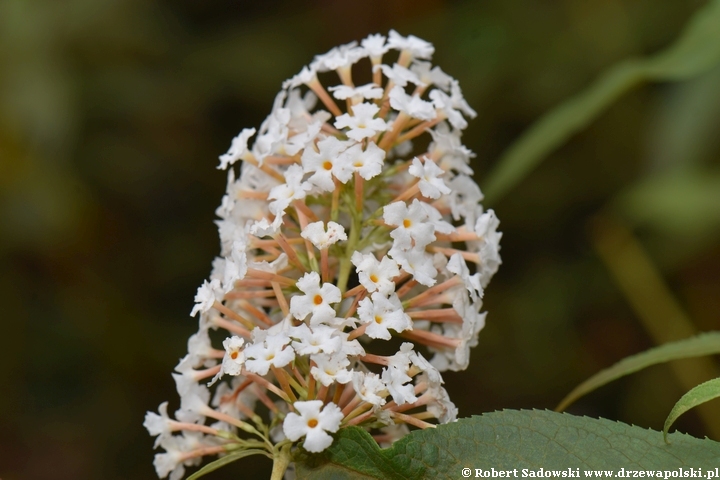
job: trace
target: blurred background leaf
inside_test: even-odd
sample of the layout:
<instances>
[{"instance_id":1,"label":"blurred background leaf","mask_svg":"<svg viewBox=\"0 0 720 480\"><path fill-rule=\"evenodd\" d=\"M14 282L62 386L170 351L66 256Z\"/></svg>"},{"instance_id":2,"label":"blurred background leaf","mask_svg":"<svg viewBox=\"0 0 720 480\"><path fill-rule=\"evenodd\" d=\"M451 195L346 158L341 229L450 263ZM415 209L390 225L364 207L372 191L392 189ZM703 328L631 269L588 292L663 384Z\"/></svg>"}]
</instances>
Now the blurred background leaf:
<instances>
[{"instance_id":1,"label":"blurred background leaf","mask_svg":"<svg viewBox=\"0 0 720 480\"><path fill-rule=\"evenodd\" d=\"M562 400L554 410L561 413L571 404L583 396L603 386L624 376L629 375L651 366L675 360L716 354L720 353L720 332L712 331L667 343L625 358L610 367L602 370L579 385Z\"/></svg>"},{"instance_id":2,"label":"blurred background leaf","mask_svg":"<svg viewBox=\"0 0 720 480\"><path fill-rule=\"evenodd\" d=\"M624 60L608 70L586 90L559 105L545 115L517 140L500 159L497 167L485 183L486 200L491 203L509 191L553 150L557 148L575 133L585 127L624 93L643 81L687 80L707 72L720 64L720 1L711 1L692 18L677 41L664 51L648 58Z\"/></svg>"},{"instance_id":3,"label":"blurred background leaf","mask_svg":"<svg viewBox=\"0 0 720 480\"><path fill-rule=\"evenodd\" d=\"M225 186L225 175L214 168L240 128L260 125L282 81L328 48L392 28L430 40L437 47L434 62L459 80L469 103L479 112L463 139L478 155L474 167L481 184L513 141L545 112L588 87L604 70L627 58L652 56L671 45L704 1L608 0L547 2L487 0L248 1L138 0L1 0L0 9L0 299L4 308L0 355L0 476L3 480L88 479L153 479L152 440L141 426L144 413L169 399L171 410L179 406L170 373L197 324L188 316L196 288L208 274L219 245L213 218ZM447 387L463 416L504 408L551 408L577 384L599 370L655 344L591 245L587 221L601 211L626 223L697 330L720 329L720 246L715 182L719 168L720 73L716 69L690 81L644 85L625 94L588 126L547 157L520 185L493 206L502 222L504 264L485 295L489 317L468 371L446 375ZM665 367L655 367L604 387L574 404L569 411L660 429L668 412L684 392ZM267 477L270 461L246 459L211 474L206 478ZM700 437L708 433L694 410L677 419L677 428Z\"/></svg>"}]
</instances>

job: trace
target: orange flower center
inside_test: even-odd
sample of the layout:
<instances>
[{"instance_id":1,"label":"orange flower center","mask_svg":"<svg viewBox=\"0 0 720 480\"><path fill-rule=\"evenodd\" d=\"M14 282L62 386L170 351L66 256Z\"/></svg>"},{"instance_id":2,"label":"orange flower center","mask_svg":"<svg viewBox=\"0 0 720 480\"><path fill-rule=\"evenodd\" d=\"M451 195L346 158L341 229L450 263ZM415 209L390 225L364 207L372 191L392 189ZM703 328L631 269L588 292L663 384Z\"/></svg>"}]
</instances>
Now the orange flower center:
<instances>
[{"instance_id":1,"label":"orange flower center","mask_svg":"<svg viewBox=\"0 0 720 480\"><path fill-rule=\"evenodd\" d=\"M310 419L307 423L308 427L313 428L315 428L318 424L319 423L317 419L313 418L314 419Z\"/></svg>"},{"instance_id":2,"label":"orange flower center","mask_svg":"<svg viewBox=\"0 0 720 480\"><path fill-rule=\"evenodd\" d=\"M317 294L314 298L313 301L315 305L319 305L323 303L323 299L321 295Z\"/></svg>"}]
</instances>

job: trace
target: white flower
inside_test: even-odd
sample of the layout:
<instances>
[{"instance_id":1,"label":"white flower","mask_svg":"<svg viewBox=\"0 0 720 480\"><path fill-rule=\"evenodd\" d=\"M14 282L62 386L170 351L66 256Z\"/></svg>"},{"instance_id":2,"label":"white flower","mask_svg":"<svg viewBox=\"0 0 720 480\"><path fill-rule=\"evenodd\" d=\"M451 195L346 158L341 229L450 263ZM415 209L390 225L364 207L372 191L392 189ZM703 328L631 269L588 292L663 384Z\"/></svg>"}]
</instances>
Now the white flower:
<instances>
[{"instance_id":1,"label":"white flower","mask_svg":"<svg viewBox=\"0 0 720 480\"><path fill-rule=\"evenodd\" d=\"M395 402L399 405L406 403L414 403L417 399L414 393L414 386L409 382L413 379L407 375L406 371L396 368L388 368L382 371L382 379L385 384L387 389Z\"/></svg>"},{"instance_id":2,"label":"white flower","mask_svg":"<svg viewBox=\"0 0 720 480\"><path fill-rule=\"evenodd\" d=\"M392 67L383 64L375 66L373 70L381 69L384 75L396 85L404 88L409 83L419 86L425 86L425 83L421 81L417 74L410 70L396 63Z\"/></svg>"},{"instance_id":3,"label":"white flower","mask_svg":"<svg viewBox=\"0 0 720 480\"><path fill-rule=\"evenodd\" d=\"M247 129L247 128L241 131L232 141L231 146L227 153L220 156L220 165L216 168L225 170L228 166L233 164L243 156L247 151L247 143L250 137L257 132L254 128Z\"/></svg>"},{"instance_id":4,"label":"white flower","mask_svg":"<svg viewBox=\"0 0 720 480\"><path fill-rule=\"evenodd\" d=\"M486 212L479 217L475 225L475 233L482 238L476 242L467 242L471 248L479 253L481 262L479 266L480 280L482 286L486 287L492 277L502 262L499 253L500 248L499 243L503 233L496 231L499 225L499 221L492 209Z\"/></svg>"},{"instance_id":5,"label":"white flower","mask_svg":"<svg viewBox=\"0 0 720 480\"><path fill-rule=\"evenodd\" d=\"M347 357L352 356L358 356L365 355L366 352L357 339L348 340L349 334L341 331L336 334L342 338L342 342L340 350L335 355L342 355ZM352 328L355 328L354 324Z\"/></svg>"},{"instance_id":6,"label":"white flower","mask_svg":"<svg viewBox=\"0 0 720 480\"><path fill-rule=\"evenodd\" d=\"M463 96L457 80L451 79L450 86L451 95L449 96L441 90L434 90L430 92L429 96L432 101L435 108L445 116L453 127L457 129L463 129L467 127L467 122L464 118L463 115L473 118L478 114L468 105Z\"/></svg>"},{"instance_id":7,"label":"white flower","mask_svg":"<svg viewBox=\"0 0 720 480\"><path fill-rule=\"evenodd\" d=\"M365 55L365 50L357 46L357 42L350 42L350 43L336 47L326 53L321 55L317 55L310 66L320 72L349 67Z\"/></svg>"},{"instance_id":8,"label":"white flower","mask_svg":"<svg viewBox=\"0 0 720 480\"><path fill-rule=\"evenodd\" d=\"M314 115L310 112L315 108L318 99L315 93L311 91L307 91L304 95L301 95L300 89L295 88L289 90L285 106L290 112L291 118L289 126L292 130L301 131L310 129L312 125L317 124L321 126L323 122L319 122L314 118L310 118Z\"/></svg>"},{"instance_id":9,"label":"white flower","mask_svg":"<svg viewBox=\"0 0 720 480\"><path fill-rule=\"evenodd\" d=\"M262 218L262 219L252 224L249 230L249 233L258 237L273 236L278 232L282 223L282 216L276 216L275 220L271 222L266 218Z\"/></svg>"},{"instance_id":10,"label":"white flower","mask_svg":"<svg viewBox=\"0 0 720 480\"><path fill-rule=\"evenodd\" d=\"M230 375L236 376L240 374L245 361L245 355L242 349L245 340L237 336L227 337L223 342L223 346L225 350L225 354L222 361L221 372Z\"/></svg>"},{"instance_id":11,"label":"white flower","mask_svg":"<svg viewBox=\"0 0 720 480\"><path fill-rule=\"evenodd\" d=\"M286 253L282 253L274 260L272 262L268 262L264 260L259 262L255 261L249 262L249 268L271 273L276 273L286 268L288 264L288 258Z\"/></svg>"},{"instance_id":12,"label":"white flower","mask_svg":"<svg viewBox=\"0 0 720 480\"><path fill-rule=\"evenodd\" d=\"M433 261L433 256L425 252L423 248L416 247L408 250L400 249L394 246L388 253L406 272L412 274L414 279L423 285L430 287L436 283L437 270Z\"/></svg>"},{"instance_id":13,"label":"white flower","mask_svg":"<svg viewBox=\"0 0 720 480\"><path fill-rule=\"evenodd\" d=\"M450 128L446 122L440 122L434 129L428 130L433 138L433 141L428 148L428 155L437 161L440 167L447 171L451 169L467 175L472 175L473 171L469 165L470 159L475 157L474 153L463 145L460 140L461 136L461 131L455 129L451 131Z\"/></svg>"},{"instance_id":14,"label":"white flower","mask_svg":"<svg viewBox=\"0 0 720 480\"><path fill-rule=\"evenodd\" d=\"M201 423L203 423L203 418L206 417L210 409L207 404L210 398L210 392L206 387L199 385L200 388L194 390L182 396L181 397L181 406L180 410L176 411L176 417L183 421L191 421Z\"/></svg>"},{"instance_id":15,"label":"white flower","mask_svg":"<svg viewBox=\"0 0 720 480\"><path fill-rule=\"evenodd\" d=\"M201 365L210 366L214 364L214 361L210 359L213 349L208 333L208 327L201 322L201 326L197 332L189 337L188 342L188 356L192 366L196 368Z\"/></svg>"},{"instance_id":16,"label":"white flower","mask_svg":"<svg viewBox=\"0 0 720 480\"><path fill-rule=\"evenodd\" d=\"M210 400L210 391L203 385L198 384L196 380L187 371L180 374L172 373L172 375L175 381L178 394L180 395L181 405L179 410L175 412L175 417L180 421L193 423L198 422L200 423L204 421L208 401Z\"/></svg>"},{"instance_id":17,"label":"white flower","mask_svg":"<svg viewBox=\"0 0 720 480\"><path fill-rule=\"evenodd\" d=\"M427 405L427 410L435 416L441 424L448 423L456 421L458 412L458 409L450 399L448 393L443 387L437 386L433 386L425 393L432 396L432 400Z\"/></svg>"},{"instance_id":18,"label":"white flower","mask_svg":"<svg viewBox=\"0 0 720 480\"><path fill-rule=\"evenodd\" d=\"M311 373L313 377L324 385L328 386L335 382L342 384L346 384L352 380L352 373L345 368L350 365L350 361L342 354L336 355L316 354L311 357L316 366L311 367Z\"/></svg>"},{"instance_id":19,"label":"white flower","mask_svg":"<svg viewBox=\"0 0 720 480\"><path fill-rule=\"evenodd\" d=\"M412 175L420 179L419 184L419 188L422 195L427 198L438 199L441 195L451 193L451 191L440 177L444 172L431 160L425 157L423 163L417 157L413 159L412 164L409 168L408 172Z\"/></svg>"},{"instance_id":20,"label":"white flower","mask_svg":"<svg viewBox=\"0 0 720 480\"><path fill-rule=\"evenodd\" d=\"M163 438L171 435L171 420L167 413L168 402L162 402L158 409L159 415L152 412L147 412L144 420L143 425L148 431L151 436L158 436L155 443L155 448L157 448Z\"/></svg>"},{"instance_id":21,"label":"white flower","mask_svg":"<svg viewBox=\"0 0 720 480\"><path fill-rule=\"evenodd\" d=\"M314 325L311 330L304 322L293 328L289 334L293 339L292 346L297 355L311 355L321 353L331 354L340 350L343 342L341 337L337 335L338 331L336 328L325 325Z\"/></svg>"},{"instance_id":22,"label":"white flower","mask_svg":"<svg viewBox=\"0 0 720 480\"><path fill-rule=\"evenodd\" d=\"M388 362L389 367L398 369L402 371L407 371L409 367L412 362L412 358L414 353L414 348L412 343L408 342L403 342L401 345L399 350L393 356L389 357Z\"/></svg>"},{"instance_id":23,"label":"white flower","mask_svg":"<svg viewBox=\"0 0 720 480\"><path fill-rule=\"evenodd\" d=\"M361 41L361 46L365 49L367 53L371 58L375 58L379 60L382 55L388 51L390 47L385 45L386 37L380 34L372 34L367 37Z\"/></svg>"},{"instance_id":24,"label":"white flower","mask_svg":"<svg viewBox=\"0 0 720 480\"><path fill-rule=\"evenodd\" d=\"M231 256L225 259L223 277L222 288L225 293L232 291L235 287L235 282L244 278L247 272L247 254L246 256L247 242L243 239L241 240L235 240L232 247Z\"/></svg>"},{"instance_id":25,"label":"white flower","mask_svg":"<svg viewBox=\"0 0 720 480\"><path fill-rule=\"evenodd\" d=\"M246 347L245 352L246 361L245 364L247 370L260 375L266 375L271 365L277 368L284 367L294 360L295 353L291 346L287 346L291 339L287 335L281 334L275 334L273 335L267 335L262 342L256 342Z\"/></svg>"},{"instance_id":26,"label":"white flower","mask_svg":"<svg viewBox=\"0 0 720 480\"><path fill-rule=\"evenodd\" d=\"M432 331L439 333L447 337L459 340L457 347L439 349L429 348L437 354L431 359L430 363L441 371L449 370L458 371L466 369L469 363L469 354L470 348L476 345L479 332L484 327L486 314L477 312L481 305L469 303L467 295L457 295L453 302L453 307L463 320L463 324L445 323L433 327Z\"/></svg>"},{"instance_id":27,"label":"white flower","mask_svg":"<svg viewBox=\"0 0 720 480\"><path fill-rule=\"evenodd\" d=\"M409 316L403 310L401 302L394 292L389 298L379 292L374 292L370 298L365 298L359 303L358 310L358 314L361 322L368 325L364 333L372 338L377 338L388 340L392 337L388 329L392 329L397 332L412 329L412 322Z\"/></svg>"},{"instance_id":28,"label":"white flower","mask_svg":"<svg viewBox=\"0 0 720 480\"><path fill-rule=\"evenodd\" d=\"M316 271L307 273L297 281L297 288L306 295L296 295L291 298L290 307L290 313L299 320L304 320L308 315L312 315L310 321L312 325L328 322L335 319L335 310L329 304L340 302L341 298L341 292L336 286L329 283L325 283L320 287L320 276Z\"/></svg>"},{"instance_id":29,"label":"white flower","mask_svg":"<svg viewBox=\"0 0 720 480\"><path fill-rule=\"evenodd\" d=\"M304 172L313 174L308 181L319 188L321 192L328 192L335 190L335 185L332 177L337 171L336 161L338 160L339 154L350 146L350 142L341 141L334 137L328 137L316 143L319 150L317 152L309 145L304 151L301 158Z\"/></svg>"},{"instance_id":30,"label":"white flower","mask_svg":"<svg viewBox=\"0 0 720 480\"><path fill-rule=\"evenodd\" d=\"M344 85L339 85L327 88L332 92L334 97L340 100L345 100L349 98L359 101L362 99L381 99L383 94L383 89L374 83L371 83L357 87L351 87Z\"/></svg>"},{"instance_id":31,"label":"white flower","mask_svg":"<svg viewBox=\"0 0 720 480\"><path fill-rule=\"evenodd\" d=\"M280 107L285 97L285 92L281 91L276 98L274 107L270 116L268 116L261 126L260 131L252 149L252 153L261 165L267 156L277 153L284 154L284 145L287 139L289 131L288 126L290 119L290 110L285 108Z\"/></svg>"},{"instance_id":32,"label":"white flower","mask_svg":"<svg viewBox=\"0 0 720 480\"><path fill-rule=\"evenodd\" d=\"M312 141L319 133L321 130L324 122L324 118L323 121L314 121L306 125L297 125L295 129L297 133L289 137L285 143L283 149L285 154L289 156L293 156L303 149L304 149L308 142Z\"/></svg>"},{"instance_id":33,"label":"white flower","mask_svg":"<svg viewBox=\"0 0 720 480\"><path fill-rule=\"evenodd\" d=\"M354 390L362 400L377 406L383 406L386 402L384 396L387 395L386 387L379 375L371 372L367 372L354 371L352 380Z\"/></svg>"},{"instance_id":34,"label":"white flower","mask_svg":"<svg viewBox=\"0 0 720 480\"><path fill-rule=\"evenodd\" d=\"M327 225L327 232L322 221L319 221L308 224L301 234L302 237L309 240L314 246L320 250L326 249L337 242L348 240L343 226L330 220Z\"/></svg>"},{"instance_id":35,"label":"white flower","mask_svg":"<svg viewBox=\"0 0 720 480\"><path fill-rule=\"evenodd\" d=\"M332 444L333 439L327 432L335 433L339 428L343 415L339 407L331 402L323 407L323 402L318 400L294 402L293 407L298 413L291 412L287 414L283 423L283 431L288 439L295 441L304 436L306 437L303 446L307 451L316 453L324 450Z\"/></svg>"},{"instance_id":36,"label":"white flower","mask_svg":"<svg viewBox=\"0 0 720 480\"><path fill-rule=\"evenodd\" d=\"M447 265L447 270L460 276L464 282L465 286L471 297L473 302L475 302L480 298L482 298L483 290L480 280L480 274L477 273L470 275L467 265L460 253L454 253L451 257Z\"/></svg>"},{"instance_id":37,"label":"white flower","mask_svg":"<svg viewBox=\"0 0 720 480\"><path fill-rule=\"evenodd\" d=\"M282 218L287 207L295 200L300 200L304 198L311 187L302 180L304 175L303 169L298 165L293 164L284 173L286 183L274 187L269 191L268 199L275 201L269 203L269 210L277 217Z\"/></svg>"},{"instance_id":38,"label":"white flower","mask_svg":"<svg viewBox=\"0 0 720 480\"><path fill-rule=\"evenodd\" d=\"M395 240L394 246L403 249L409 249L413 247L422 248L434 241L436 238L434 234L435 228L432 224L427 223L428 217L426 211L419 200L415 199L409 208L405 202L395 202L384 207L383 212L383 219L388 225L397 226L389 235Z\"/></svg>"},{"instance_id":39,"label":"white flower","mask_svg":"<svg viewBox=\"0 0 720 480\"><path fill-rule=\"evenodd\" d=\"M387 123L382 119L373 117L379 112L380 108L376 105L372 103L363 103L352 106L352 115L344 114L338 117L333 125L338 129L347 128L351 129L344 133L350 138L357 141L361 141L365 138L372 137L377 133L387 130Z\"/></svg>"},{"instance_id":40,"label":"white flower","mask_svg":"<svg viewBox=\"0 0 720 480\"><path fill-rule=\"evenodd\" d=\"M403 88L397 85L391 89L389 94L390 104L393 108L412 117L427 121L436 118L437 113L432 103L422 100L419 96L406 94Z\"/></svg>"},{"instance_id":41,"label":"white flower","mask_svg":"<svg viewBox=\"0 0 720 480\"><path fill-rule=\"evenodd\" d=\"M198 312L206 313L218 299L222 299L222 292L220 282L219 280L214 279L210 282L206 281L198 288L195 298L195 302L196 304L192 310L190 315L195 317Z\"/></svg>"},{"instance_id":42,"label":"white flower","mask_svg":"<svg viewBox=\"0 0 720 480\"><path fill-rule=\"evenodd\" d=\"M388 359L388 367L382 371L382 379L393 399L398 405L415 402L417 398L414 394L414 389L413 385L409 383L412 379L407 373L410 367L411 360L411 356L413 352L413 343L405 342L401 346L399 351Z\"/></svg>"},{"instance_id":43,"label":"white flower","mask_svg":"<svg viewBox=\"0 0 720 480\"><path fill-rule=\"evenodd\" d=\"M387 296L396 289L393 280L399 273L399 269L397 263L392 259L386 256L379 262L373 254L363 254L359 252L354 252L351 259L357 270L360 283L371 293L377 291Z\"/></svg>"},{"instance_id":44,"label":"white flower","mask_svg":"<svg viewBox=\"0 0 720 480\"><path fill-rule=\"evenodd\" d=\"M385 150L381 149L374 142L369 141L364 151L362 147L362 144L358 143L349 148L342 153L337 161L338 169L335 175L342 183L346 183L352 177L354 172L358 172L363 179L369 180L381 173L385 156Z\"/></svg>"},{"instance_id":45,"label":"white flower","mask_svg":"<svg viewBox=\"0 0 720 480\"><path fill-rule=\"evenodd\" d=\"M409 355L409 358L413 365L423 372L424 379L430 386L438 386L444 383L444 382L440 373L436 368L419 353L412 350Z\"/></svg>"},{"instance_id":46,"label":"white flower","mask_svg":"<svg viewBox=\"0 0 720 480\"><path fill-rule=\"evenodd\" d=\"M198 432L183 432L183 435L169 436L164 438L159 445L167 451L155 455L153 463L159 478L166 478L169 474L169 480L179 480L183 477L186 466L192 466L200 464L201 458L196 458L184 459L184 454L194 449L206 446L202 442L202 435Z\"/></svg>"},{"instance_id":47,"label":"white flower","mask_svg":"<svg viewBox=\"0 0 720 480\"><path fill-rule=\"evenodd\" d=\"M428 84L432 84L445 91L450 90L451 83L454 79L441 70L439 66L432 67L431 63L418 60L415 60L410 68L410 70L418 76L423 83Z\"/></svg>"},{"instance_id":48,"label":"white flower","mask_svg":"<svg viewBox=\"0 0 720 480\"><path fill-rule=\"evenodd\" d=\"M433 102L434 107L440 112L443 113L453 127L459 129L463 129L467 127L467 122L460 111L455 108L452 98L437 88L429 93L429 97Z\"/></svg>"},{"instance_id":49,"label":"white flower","mask_svg":"<svg viewBox=\"0 0 720 480\"><path fill-rule=\"evenodd\" d=\"M464 98L458 81L453 79L451 83L451 97L453 104L454 108L461 110L465 115L473 119L477 114L474 109L471 108Z\"/></svg>"},{"instance_id":50,"label":"white flower","mask_svg":"<svg viewBox=\"0 0 720 480\"><path fill-rule=\"evenodd\" d=\"M420 206L426 214L428 223L432 224L436 232L447 234L455 232L457 230L450 223L443 220L443 215L431 204L424 202L419 202Z\"/></svg>"},{"instance_id":51,"label":"white flower","mask_svg":"<svg viewBox=\"0 0 720 480\"><path fill-rule=\"evenodd\" d=\"M286 90L293 89L302 85L307 85L311 83L317 79L317 72L315 68L311 68L305 65L298 74L287 80L283 83L282 88Z\"/></svg>"},{"instance_id":52,"label":"white flower","mask_svg":"<svg viewBox=\"0 0 720 480\"><path fill-rule=\"evenodd\" d=\"M451 192L446 198L452 213L453 219L458 220L462 217L469 217L473 215L479 203L483 198L482 192L472 178L464 174L460 174L451 179L448 183Z\"/></svg>"},{"instance_id":53,"label":"white flower","mask_svg":"<svg viewBox=\"0 0 720 480\"><path fill-rule=\"evenodd\" d=\"M409 35L408 37L404 37L394 30L389 31L388 46L395 49L408 51L414 58L427 59L431 58L434 52L434 45L413 35Z\"/></svg>"}]
</instances>

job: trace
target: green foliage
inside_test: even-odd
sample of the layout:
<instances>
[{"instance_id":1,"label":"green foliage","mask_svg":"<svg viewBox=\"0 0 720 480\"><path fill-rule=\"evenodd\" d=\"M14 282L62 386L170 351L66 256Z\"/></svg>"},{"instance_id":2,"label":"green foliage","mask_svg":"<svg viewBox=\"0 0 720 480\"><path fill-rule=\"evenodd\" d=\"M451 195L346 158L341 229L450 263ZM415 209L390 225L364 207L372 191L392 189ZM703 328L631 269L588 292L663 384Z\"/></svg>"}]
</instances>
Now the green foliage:
<instances>
[{"instance_id":1,"label":"green foliage","mask_svg":"<svg viewBox=\"0 0 720 480\"><path fill-rule=\"evenodd\" d=\"M605 369L594 375L579 385L573 390L561 401L556 410L560 412L581 397L594 390L612 381L650 366L674 360L716 354L720 353L720 332L709 332L690 338L665 344L626 358L609 368Z\"/></svg>"},{"instance_id":2,"label":"green foliage","mask_svg":"<svg viewBox=\"0 0 720 480\"><path fill-rule=\"evenodd\" d=\"M664 443L659 432L607 420L573 416L546 411L511 411L507 410L473 417L432 429L414 432L384 450L378 448L370 435L359 429L344 429L339 432L332 446L323 454L298 458L297 479L325 479L362 478L392 479L407 478L460 478L462 468L529 469L630 469L663 470L681 467L714 468L720 455L720 443L677 433L671 434L672 445Z\"/></svg>"},{"instance_id":3,"label":"green foliage","mask_svg":"<svg viewBox=\"0 0 720 480\"><path fill-rule=\"evenodd\" d=\"M687 411L701 404L720 397L720 378L716 378L701 384L692 389L684 395L681 398L675 405L666 419L663 430L663 434L666 442L669 429L677 418Z\"/></svg>"},{"instance_id":4,"label":"green foliage","mask_svg":"<svg viewBox=\"0 0 720 480\"><path fill-rule=\"evenodd\" d=\"M720 229L720 173L711 170L697 169L688 171L671 171L644 179L617 198L614 203L617 209L636 224L650 226L659 231L677 236L687 237L706 236Z\"/></svg>"},{"instance_id":5,"label":"green foliage","mask_svg":"<svg viewBox=\"0 0 720 480\"><path fill-rule=\"evenodd\" d=\"M643 62L641 72L651 80L661 81L674 80L686 80L703 73L717 65L720 60L720 0L711 0L705 7L696 13L677 42L664 51Z\"/></svg>"},{"instance_id":6,"label":"green foliage","mask_svg":"<svg viewBox=\"0 0 720 480\"><path fill-rule=\"evenodd\" d=\"M389 449L380 449L374 439L363 429L356 427L339 429L332 446L322 453L314 455L302 452L296 459L296 472L299 479L306 478L384 478L391 479L421 476L425 471L424 465L413 462L414 455L407 455L403 448L399 448L402 440ZM410 446L414 448L418 444L414 443Z\"/></svg>"},{"instance_id":7,"label":"green foliage","mask_svg":"<svg viewBox=\"0 0 720 480\"><path fill-rule=\"evenodd\" d=\"M498 165L483 189L488 202L495 202L515 185L551 152L567 141L571 136L588 125L625 92L644 81L672 81L685 80L709 71L720 62L720 0L712 0L706 7L699 11L689 23L678 41L666 50L646 59L627 60L618 64L607 71L586 90L569 99L542 117L512 145L499 161Z\"/></svg>"}]
</instances>

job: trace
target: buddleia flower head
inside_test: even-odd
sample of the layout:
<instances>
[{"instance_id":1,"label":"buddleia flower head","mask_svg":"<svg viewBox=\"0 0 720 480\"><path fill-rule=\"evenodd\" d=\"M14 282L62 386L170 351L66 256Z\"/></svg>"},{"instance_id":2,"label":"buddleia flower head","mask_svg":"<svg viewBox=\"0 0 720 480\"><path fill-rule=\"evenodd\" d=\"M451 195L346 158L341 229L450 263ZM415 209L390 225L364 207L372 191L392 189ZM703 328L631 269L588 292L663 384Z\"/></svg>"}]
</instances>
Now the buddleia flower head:
<instances>
[{"instance_id":1,"label":"buddleia flower head","mask_svg":"<svg viewBox=\"0 0 720 480\"><path fill-rule=\"evenodd\" d=\"M228 171L227 191L217 211L221 250L210 275L199 287L191 314L199 317L199 329L174 374L182 406L171 419L163 402L159 414L148 413L145 424L166 452L157 454L155 463L159 477L181 478L185 467L196 465L202 457L250 448L265 448L270 455L278 445L318 452L331 446L336 431L353 425L365 428L382 443L395 440L411 428L424 428L456 420L457 411L443 385L441 371L465 369L486 315L481 313L483 293L500 262L498 221L493 211L481 207L482 194L472 178L470 159L475 155L461 143L461 131L476 114L464 99L457 81L429 61L435 49L429 42L393 31L387 36L373 35L322 54L285 83L261 127L244 129L232 141L228 152L220 156L219 168ZM219 331L226 339L214 347L208 331ZM400 348L392 355L381 342ZM359 77L372 81L357 85Z\"/></svg>"}]
</instances>

